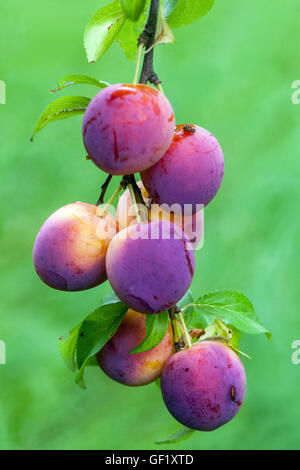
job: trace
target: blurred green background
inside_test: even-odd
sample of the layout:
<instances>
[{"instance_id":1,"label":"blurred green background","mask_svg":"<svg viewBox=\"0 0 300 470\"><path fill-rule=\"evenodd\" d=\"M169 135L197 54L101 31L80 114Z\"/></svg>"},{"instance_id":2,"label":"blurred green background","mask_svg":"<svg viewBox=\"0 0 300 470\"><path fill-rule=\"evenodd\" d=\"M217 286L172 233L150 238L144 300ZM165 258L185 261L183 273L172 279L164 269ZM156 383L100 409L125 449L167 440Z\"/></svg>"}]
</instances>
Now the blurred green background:
<instances>
[{"instance_id":1,"label":"blurred green background","mask_svg":"<svg viewBox=\"0 0 300 470\"><path fill-rule=\"evenodd\" d=\"M244 292L252 301L263 324L274 333L271 342L263 336L244 336L240 348L252 356L252 361L244 359L248 380L246 401L238 416L223 428L211 433L195 433L190 439L171 446L156 446L153 441L164 438L181 428L163 406L159 389L154 385L133 389L116 384L93 367L87 372L88 391L80 390L59 356L57 339L97 306L102 295L109 292L109 285L79 293L65 293L52 290L40 282L32 267L32 248L35 236L42 222L59 207L76 200L95 202L105 175L86 159L81 136L81 116L52 124L40 133L33 144L28 141L38 116L51 99L48 90L55 87L58 79L68 73L86 73L110 82L132 81L134 65L129 63L117 43L98 63L87 64L82 43L83 27L102 1L32 0L28 6L19 0L1 2L0 53L0 78L7 84L7 105L1 105L0 211L1 273L0 296L0 337L7 345L7 365L0 365L0 449L299 449L300 392L300 367L291 363L292 342L300 338L299 262L300 258L299 184L300 170L299 134L300 107L291 103L292 82L300 78L299 0L217 0L214 8L206 17L191 26L175 31L177 44L157 47L155 62L168 97L173 105L178 123L191 122L207 128L217 136L223 148L226 162L225 176L220 193L205 211L205 247L197 253L197 270L192 288L196 295L220 288L233 288ZM78 86L62 93L92 96L96 89Z\"/></svg>"}]
</instances>

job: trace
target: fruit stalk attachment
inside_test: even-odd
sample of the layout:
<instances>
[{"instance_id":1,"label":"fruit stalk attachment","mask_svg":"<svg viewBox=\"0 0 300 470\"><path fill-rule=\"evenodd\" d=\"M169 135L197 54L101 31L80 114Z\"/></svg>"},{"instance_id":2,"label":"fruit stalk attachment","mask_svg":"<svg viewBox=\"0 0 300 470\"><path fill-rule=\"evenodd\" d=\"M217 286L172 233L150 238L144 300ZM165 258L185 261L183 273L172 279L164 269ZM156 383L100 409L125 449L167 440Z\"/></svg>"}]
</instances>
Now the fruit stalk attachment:
<instances>
[{"instance_id":1,"label":"fruit stalk attachment","mask_svg":"<svg viewBox=\"0 0 300 470\"><path fill-rule=\"evenodd\" d=\"M99 212L98 216L101 217L103 217L108 208L113 202L121 191L124 189L124 185L120 183L120 184L115 191L111 197L104 206Z\"/></svg>"},{"instance_id":2,"label":"fruit stalk attachment","mask_svg":"<svg viewBox=\"0 0 300 470\"><path fill-rule=\"evenodd\" d=\"M145 222L148 221L148 210L139 187L138 186L136 182L135 177L134 175L127 175L129 176L124 176L123 181L124 179L126 184L127 183L130 193L133 205L134 205L136 215L137 223Z\"/></svg>"},{"instance_id":3,"label":"fruit stalk attachment","mask_svg":"<svg viewBox=\"0 0 300 470\"><path fill-rule=\"evenodd\" d=\"M185 344L188 348L192 347L192 344L191 337L185 323L184 318L181 311L177 306L175 309L175 310L178 315L183 331L184 338Z\"/></svg>"},{"instance_id":4,"label":"fruit stalk attachment","mask_svg":"<svg viewBox=\"0 0 300 470\"><path fill-rule=\"evenodd\" d=\"M175 306L174 306L169 309L169 316L171 323L172 330L173 336L173 340L174 344L175 352L178 352L181 348L180 340L178 332L177 322L175 314Z\"/></svg>"},{"instance_id":5,"label":"fruit stalk attachment","mask_svg":"<svg viewBox=\"0 0 300 470\"><path fill-rule=\"evenodd\" d=\"M104 184L101 185L101 192L97 202L96 205L102 205L104 202L104 197L109 185L112 178L112 175L108 175L108 176L105 181Z\"/></svg>"}]
</instances>

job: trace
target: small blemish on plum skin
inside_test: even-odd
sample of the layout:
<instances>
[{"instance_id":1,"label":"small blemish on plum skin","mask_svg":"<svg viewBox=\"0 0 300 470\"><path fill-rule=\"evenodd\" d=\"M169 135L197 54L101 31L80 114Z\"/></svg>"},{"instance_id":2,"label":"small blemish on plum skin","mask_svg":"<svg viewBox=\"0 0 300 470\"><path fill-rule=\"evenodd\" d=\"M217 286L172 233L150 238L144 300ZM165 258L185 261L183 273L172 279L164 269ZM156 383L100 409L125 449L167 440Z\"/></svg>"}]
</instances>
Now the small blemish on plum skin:
<instances>
[{"instance_id":1,"label":"small blemish on plum skin","mask_svg":"<svg viewBox=\"0 0 300 470\"><path fill-rule=\"evenodd\" d=\"M236 403L238 407L242 405L242 403L240 400L236 400L236 390L234 386L231 386L230 393L232 401Z\"/></svg>"}]
</instances>

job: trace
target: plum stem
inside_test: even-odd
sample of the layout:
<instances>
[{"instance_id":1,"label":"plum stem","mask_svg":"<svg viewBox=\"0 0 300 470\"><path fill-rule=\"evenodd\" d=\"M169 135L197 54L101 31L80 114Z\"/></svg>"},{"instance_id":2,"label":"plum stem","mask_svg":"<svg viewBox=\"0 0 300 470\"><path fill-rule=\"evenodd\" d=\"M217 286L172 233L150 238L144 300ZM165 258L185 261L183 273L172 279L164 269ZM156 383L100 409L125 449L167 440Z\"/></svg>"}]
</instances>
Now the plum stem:
<instances>
[{"instance_id":1,"label":"plum stem","mask_svg":"<svg viewBox=\"0 0 300 470\"><path fill-rule=\"evenodd\" d=\"M154 70L153 63L154 50L153 46L155 41L155 37L157 25L159 6L159 0L151 0L151 2L147 21L144 30L139 37L138 42L139 47L142 44L149 51L145 54L141 73L139 83L146 84L148 81L156 86L158 86L161 82Z\"/></svg>"},{"instance_id":2,"label":"plum stem","mask_svg":"<svg viewBox=\"0 0 300 470\"><path fill-rule=\"evenodd\" d=\"M158 89L163 96L164 94L163 88L160 82L157 86Z\"/></svg>"},{"instance_id":3,"label":"plum stem","mask_svg":"<svg viewBox=\"0 0 300 470\"><path fill-rule=\"evenodd\" d=\"M133 187L131 183L128 186L130 193L131 198L135 209L136 219L138 224L142 223L141 222L141 220L137 204Z\"/></svg>"},{"instance_id":4,"label":"plum stem","mask_svg":"<svg viewBox=\"0 0 300 470\"><path fill-rule=\"evenodd\" d=\"M180 340L180 336L179 338L177 323L175 315L175 308L174 306L169 309L169 316L171 323L172 330L174 343L175 352L177 352L181 349Z\"/></svg>"},{"instance_id":5,"label":"plum stem","mask_svg":"<svg viewBox=\"0 0 300 470\"><path fill-rule=\"evenodd\" d=\"M140 68L141 60L143 51L143 47L144 47L143 43L139 43L141 44L138 44L138 54L137 56L136 67L133 82L134 85L136 85L138 81L138 76Z\"/></svg>"},{"instance_id":6,"label":"plum stem","mask_svg":"<svg viewBox=\"0 0 300 470\"><path fill-rule=\"evenodd\" d=\"M96 204L96 205L100 205L104 203L104 197L110 182L112 178L112 175L108 175L108 176L105 181L101 186L101 193Z\"/></svg>"},{"instance_id":7,"label":"plum stem","mask_svg":"<svg viewBox=\"0 0 300 470\"><path fill-rule=\"evenodd\" d=\"M183 328L184 336L186 345L188 348L192 347L191 337L190 336L184 320L181 310L179 310L178 314L181 324Z\"/></svg>"},{"instance_id":8,"label":"plum stem","mask_svg":"<svg viewBox=\"0 0 300 470\"><path fill-rule=\"evenodd\" d=\"M107 202L101 209L97 215L100 217L103 217L108 208L116 198L118 195L124 188L123 184L120 184L109 200Z\"/></svg>"},{"instance_id":9,"label":"plum stem","mask_svg":"<svg viewBox=\"0 0 300 470\"><path fill-rule=\"evenodd\" d=\"M145 222L148 221L148 211L145 203L142 196L140 189L136 183L134 175L129 175L127 179L128 183L128 185L131 197L135 210L137 221L137 223Z\"/></svg>"},{"instance_id":10,"label":"plum stem","mask_svg":"<svg viewBox=\"0 0 300 470\"><path fill-rule=\"evenodd\" d=\"M136 200L138 204L141 204L145 206L146 208L146 205L142 195L141 191L136 182L134 174L133 174L129 176L130 182L132 185L135 195Z\"/></svg>"}]
</instances>

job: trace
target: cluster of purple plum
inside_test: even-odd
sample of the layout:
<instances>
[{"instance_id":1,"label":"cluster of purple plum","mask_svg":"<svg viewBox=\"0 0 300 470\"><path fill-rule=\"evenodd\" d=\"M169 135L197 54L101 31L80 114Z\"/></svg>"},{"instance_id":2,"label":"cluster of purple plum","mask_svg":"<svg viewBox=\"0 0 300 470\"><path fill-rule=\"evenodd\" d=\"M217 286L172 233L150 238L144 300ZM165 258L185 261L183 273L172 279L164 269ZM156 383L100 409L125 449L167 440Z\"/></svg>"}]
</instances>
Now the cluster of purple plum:
<instances>
[{"instance_id":1,"label":"cluster of purple plum","mask_svg":"<svg viewBox=\"0 0 300 470\"><path fill-rule=\"evenodd\" d=\"M238 411L243 401L246 381L243 365L237 355L224 343L211 340L200 341L175 353L173 331L170 323L163 340L150 350L134 354L130 353L146 336L145 320L147 314L159 314L174 307L187 291L193 279L195 262L192 240L192 229L196 223L201 234L203 230L203 209L215 196L221 184L224 167L222 150L216 138L207 130L191 124L175 126L174 114L170 103L162 93L147 85L116 84L102 89L90 102L84 116L82 132L88 156L99 168L111 175L130 175L140 172L141 178L138 187L148 208L146 220L139 220L137 212L129 213L132 202L132 192L127 188L119 200L116 216L96 205L78 202L63 206L48 218L37 235L33 250L34 266L40 278L49 286L63 291L78 291L95 287L108 279L116 295L128 306L128 310L115 334L96 355L99 365L108 376L123 384L132 386L145 385L161 377L161 388L165 403L171 414L180 422L193 429L212 430L229 421ZM189 210L182 213L187 205Z\"/></svg>"}]
</instances>

